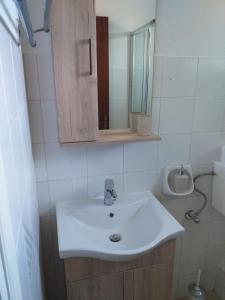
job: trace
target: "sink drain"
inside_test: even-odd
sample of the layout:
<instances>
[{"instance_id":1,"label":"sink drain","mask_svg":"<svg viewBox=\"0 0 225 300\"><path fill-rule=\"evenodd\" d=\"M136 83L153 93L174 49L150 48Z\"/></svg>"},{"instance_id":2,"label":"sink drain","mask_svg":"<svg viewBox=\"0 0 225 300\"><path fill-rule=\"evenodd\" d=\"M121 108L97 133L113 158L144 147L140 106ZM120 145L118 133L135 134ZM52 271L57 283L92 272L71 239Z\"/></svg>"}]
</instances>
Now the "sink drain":
<instances>
[{"instance_id":1,"label":"sink drain","mask_svg":"<svg viewBox=\"0 0 225 300\"><path fill-rule=\"evenodd\" d=\"M117 234L113 234L109 236L109 240L112 242L117 242L121 241L122 237L121 235Z\"/></svg>"}]
</instances>

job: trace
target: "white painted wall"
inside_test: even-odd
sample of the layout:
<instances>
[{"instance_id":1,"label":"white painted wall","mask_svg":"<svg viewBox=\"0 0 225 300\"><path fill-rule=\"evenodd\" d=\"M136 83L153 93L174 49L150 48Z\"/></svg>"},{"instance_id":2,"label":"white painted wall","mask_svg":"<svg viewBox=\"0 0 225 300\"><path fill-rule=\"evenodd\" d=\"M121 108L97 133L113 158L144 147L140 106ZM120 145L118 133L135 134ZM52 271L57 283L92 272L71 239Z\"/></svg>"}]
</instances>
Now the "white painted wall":
<instances>
[{"instance_id":1,"label":"white painted wall","mask_svg":"<svg viewBox=\"0 0 225 300\"><path fill-rule=\"evenodd\" d=\"M139 27L145 24L150 22L151 20L155 18L155 6L156 0L122 0L124 1L117 0L111 1L113 0L96 0L96 14L99 16L108 16L110 21L110 32L131 32L135 30Z\"/></svg>"},{"instance_id":2,"label":"white painted wall","mask_svg":"<svg viewBox=\"0 0 225 300\"><path fill-rule=\"evenodd\" d=\"M40 280L39 243L39 229L36 190L34 175L34 169L31 149L30 132L28 118L26 96L21 48L16 45L13 40L0 22L0 189L1 193L0 202L0 242L2 262L6 269L6 276L9 287L11 300L42 300L42 294ZM10 16L11 9L7 12ZM14 18L14 11L11 17Z\"/></svg>"},{"instance_id":3,"label":"white painted wall","mask_svg":"<svg viewBox=\"0 0 225 300\"><path fill-rule=\"evenodd\" d=\"M162 55L175 56L220 56L224 57L225 49L225 39L223 38L224 34L225 22L224 14L225 8L225 2L222 0L193 0L189 1L183 0L158 0L157 25L156 54Z\"/></svg>"},{"instance_id":4,"label":"white painted wall","mask_svg":"<svg viewBox=\"0 0 225 300\"><path fill-rule=\"evenodd\" d=\"M39 205L43 228L43 237L45 243L49 269L54 268L59 261L50 262L52 250L57 251L57 243L51 241L55 240L54 221L54 204L62 200L74 200L87 197L92 197L103 190L103 182L106 177L114 178L117 192L152 190L170 211L186 228L185 238L178 240L177 247L174 280L174 295L185 296L188 285L194 278L198 267L203 267L203 283L207 289L213 288L216 276L216 267L223 258L225 250L225 220L211 208L210 201L201 218L201 223L197 225L185 222L183 217L186 210L199 207L203 200L195 194L185 198L173 199L161 195L161 184L163 168L169 164L188 163L192 165L195 174L212 169L212 163L219 158L221 145L225 144L225 61L224 40L225 20L225 2L221 0L158 0L155 67L154 78L154 99L153 103L154 131L161 135L163 141L128 144L92 146L76 146L63 147L58 144L50 36L42 34L36 36L39 43L35 50L25 46L24 51L34 157L39 198ZM211 178L204 178L199 183L211 200ZM30 0L36 20L42 16L41 6L37 8L37 1ZM53 295L51 299L56 299L57 295ZM58 279L62 285L63 281Z\"/></svg>"}]
</instances>

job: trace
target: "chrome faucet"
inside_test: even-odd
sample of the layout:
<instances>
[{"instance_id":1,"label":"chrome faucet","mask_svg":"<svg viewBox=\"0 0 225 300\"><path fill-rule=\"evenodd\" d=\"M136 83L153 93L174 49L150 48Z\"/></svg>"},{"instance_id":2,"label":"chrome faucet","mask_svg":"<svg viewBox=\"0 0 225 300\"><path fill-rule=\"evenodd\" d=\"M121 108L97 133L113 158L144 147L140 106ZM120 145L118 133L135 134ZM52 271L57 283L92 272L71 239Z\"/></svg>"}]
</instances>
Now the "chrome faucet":
<instances>
[{"instance_id":1,"label":"chrome faucet","mask_svg":"<svg viewBox=\"0 0 225 300\"><path fill-rule=\"evenodd\" d=\"M114 188L114 183L113 179L105 179L104 186L105 186L104 193L104 205L108 206L112 206L116 200L117 198L117 194Z\"/></svg>"}]
</instances>

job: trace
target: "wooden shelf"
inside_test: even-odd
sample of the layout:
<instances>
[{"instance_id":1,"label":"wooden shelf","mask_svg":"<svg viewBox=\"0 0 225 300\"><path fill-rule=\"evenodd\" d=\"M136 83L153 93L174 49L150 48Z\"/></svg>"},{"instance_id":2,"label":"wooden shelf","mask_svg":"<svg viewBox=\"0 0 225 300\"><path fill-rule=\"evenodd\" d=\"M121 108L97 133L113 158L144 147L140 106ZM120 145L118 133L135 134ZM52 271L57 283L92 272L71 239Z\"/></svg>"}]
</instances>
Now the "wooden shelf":
<instances>
[{"instance_id":1,"label":"wooden shelf","mask_svg":"<svg viewBox=\"0 0 225 300\"><path fill-rule=\"evenodd\" d=\"M147 141L157 141L161 140L161 137L157 135L153 134L152 134L148 136L144 136L138 135L138 133L129 129L121 130L100 130L98 139L94 141L83 142L69 143L64 143L64 145L67 144L99 144L126 143L136 142Z\"/></svg>"},{"instance_id":2,"label":"wooden shelf","mask_svg":"<svg viewBox=\"0 0 225 300\"><path fill-rule=\"evenodd\" d=\"M136 131L133 131L129 129L111 129L107 130L99 130L99 135L97 140L88 142L65 143L62 144L66 145L64 144L104 144L123 143L128 143L146 141L160 141L161 137L157 135L153 134L149 135L138 135Z\"/></svg>"},{"instance_id":3,"label":"wooden shelf","mask_svg":"<svg viewBox=\"0 0 225 300\"><path fill-rule=\"evenodd\" d=\"M148 136L144 136L138 135L138 133L129 129L127 130L101 130L99 136L99 140L95 141L97 143L125 143L143 141L157 141L162 139L157 135L152 134Z\"/></svg>"}]
</instances>

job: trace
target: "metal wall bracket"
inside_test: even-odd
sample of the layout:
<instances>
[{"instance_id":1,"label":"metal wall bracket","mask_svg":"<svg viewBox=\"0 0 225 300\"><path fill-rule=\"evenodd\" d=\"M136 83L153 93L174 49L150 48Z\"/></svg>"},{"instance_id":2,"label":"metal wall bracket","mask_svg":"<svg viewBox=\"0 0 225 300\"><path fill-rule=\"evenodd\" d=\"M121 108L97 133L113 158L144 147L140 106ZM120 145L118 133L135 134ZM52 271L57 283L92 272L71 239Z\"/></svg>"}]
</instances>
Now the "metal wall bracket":
<instances>
[{"instance_id":1,"label":"metal wall bracket","mask_svg":"<svg viewBox=\"0 0 225 300\"><path fill-rule=\"evenodd\" d=\"M20 20L27 35L31 47L36 47L36 41L34 37L34 33L40 32L42 31L47 32L51 31L49 29L49 20L50 8L52 0L45 0L44 18L43 23L43 27L34 31L33 31L28 8L27 5L26 0L14 0L15 3L19 13L20 19Z\"/></svg>"}]
</instances>

